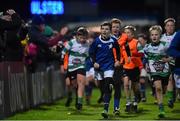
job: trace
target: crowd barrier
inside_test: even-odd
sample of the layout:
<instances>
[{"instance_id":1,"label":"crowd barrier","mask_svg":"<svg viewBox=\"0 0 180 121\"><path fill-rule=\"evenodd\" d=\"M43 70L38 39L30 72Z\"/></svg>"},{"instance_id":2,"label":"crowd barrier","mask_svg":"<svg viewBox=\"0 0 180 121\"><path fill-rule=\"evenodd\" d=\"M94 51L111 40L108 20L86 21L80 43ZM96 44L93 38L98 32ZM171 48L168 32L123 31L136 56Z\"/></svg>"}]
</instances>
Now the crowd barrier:
<instances>
[{"instance_id":1,"label":"crowd barrier","mask_svg":"<svg viewBox=\"0 0 180 121\"><path fill-rule=\"evenodd\" d=\"M19 111L24 111L37 106L41 104L50 104L54 102L56 100L64 96L65 94L65 88L64 75L60 73L59 69L59 65L58 62L52 62L47 64L45 63L39 63L37 64L37 68L35 73L30 73L26 68L22 62L1 62L0 65L0 119L2 119L15 113Z\"/></svg>"}]
</instances>

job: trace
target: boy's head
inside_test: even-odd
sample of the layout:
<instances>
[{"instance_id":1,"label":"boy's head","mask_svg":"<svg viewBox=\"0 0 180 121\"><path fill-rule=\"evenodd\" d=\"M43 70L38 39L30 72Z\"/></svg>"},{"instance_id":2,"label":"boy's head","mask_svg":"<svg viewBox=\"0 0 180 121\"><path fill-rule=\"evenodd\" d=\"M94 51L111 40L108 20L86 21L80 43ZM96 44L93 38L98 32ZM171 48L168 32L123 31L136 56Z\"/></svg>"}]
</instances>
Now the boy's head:
<instances>
[{"instance_id":1,"label":"boy's head","mask_svg":"<svg viewBox=\"0 0 180 121\"><path fill-rule=\"evenodd\" d=\"M32 24L38 27L41 32L43 32L45 28L45 20L42 16L38 15L34 15L36 16L33 16L32 20Z\"/></svg>"},{"instance_id":2,"label":"boy's head","mask_svg":"<svg viewBox=\"0 0 180 121\"><path fill-rule=\"evenodd\" d=\"M130 26L125 26L124 31L127 35L128 36L128 40L132 40L130 39L134 38L136 30L137 29L133 26L129 25Z\"/></svg>"},{"instance_id":3,"label":"boy's head","mask_svg":"<svg viewBox=\"0 0 180 121\"><path fill-rule=\"evenodd\" d=\"M174 33L175 29L175 24L176 22L174 18L167 18L164 22L165 27L164 25L167 36L168 35L172 35Z\"/></svg>"},{"instance_id":4,"label":"boy's head","mask_svg":"<svg viewBox=\"0 0 180 121\"><path fill-rule=\"evenodd\" d=\"M110 37L111 29L111 23L106 21L102 23L100 27L101 34L102 38L106 39Z\"/></svg>"},{"instance_id":5,"label":"boy's head","mask_svg":"<svg viewBox=\"0 0 180 121\"><path fill-rule=\"evenodd\" d=\"M150 38L153 43L158 43L160 41L161 33L162 35L162 30L161 26L157 25L153 25L155 26L151 26L149 30L150 34Z\"/></svg>"},{"instance_id":6,"label":"boy's head","mask_svg":"<svg viewBox=\"0 0 180 121\"><path fill-rule=\"evenodd\" d=\"M137 38L139 42L142 46L146 46L145 45L147 42L147 36L145 34L141 33L142 34L138 34Z\"/></svg>"},{"instance_id":7,"label":"boy's head","mask_svg":"<svg viewBox=\"0 0 180 121\"><path fill-rule=\"evenodd\" d=\"M76 36L79 42L82 43L86 43L86 41L88 38L88 30L84 27L79 27L76 33Z\"/></svg>"},{"instance_id":8,"label":"boy's head","mask_svg":"<svg viewBox=\"0 0 180 121\"><path fill-rule=\"evenodd\" d=\"M116 36L119 36L122 22L121 21L120 19L114 18L112 19L111 20L111 24L112 28L111 33Z\"/></svg>"}]
</instances>

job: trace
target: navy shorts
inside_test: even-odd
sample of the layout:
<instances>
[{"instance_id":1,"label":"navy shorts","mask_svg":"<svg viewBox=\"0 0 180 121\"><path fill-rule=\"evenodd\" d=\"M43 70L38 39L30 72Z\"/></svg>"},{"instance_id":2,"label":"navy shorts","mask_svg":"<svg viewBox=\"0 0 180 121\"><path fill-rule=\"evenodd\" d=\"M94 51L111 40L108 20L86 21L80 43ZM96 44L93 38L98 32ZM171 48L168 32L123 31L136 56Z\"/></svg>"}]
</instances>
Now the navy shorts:
<instances>
[{"instance_id":1,"label":"navy shorts","mask_svg":"<svg viewBox=\"0 0 180 121\"><path fill-rule=\"evenodd\" d=\"M68 70L66 77L67 77L71 80L75 80L77 78L77 74L80 74L86 76L86 70L84 69L77 69L77 70L70 72Z\"/></svg>"},{"instance_id":2,"label":"navy shorts","mask_svg":"<svg viewBox=\"0 0 180 121\"><path fill-rule=\"evenodd\" d=\"M140 75L140 71L139 68L135 68L133 69L124 69L123 72L124 70L123 74L124 78L126 76L128 76L131 81L134 82L138 82L139 80Z\"/></svg>"}]
</instances>

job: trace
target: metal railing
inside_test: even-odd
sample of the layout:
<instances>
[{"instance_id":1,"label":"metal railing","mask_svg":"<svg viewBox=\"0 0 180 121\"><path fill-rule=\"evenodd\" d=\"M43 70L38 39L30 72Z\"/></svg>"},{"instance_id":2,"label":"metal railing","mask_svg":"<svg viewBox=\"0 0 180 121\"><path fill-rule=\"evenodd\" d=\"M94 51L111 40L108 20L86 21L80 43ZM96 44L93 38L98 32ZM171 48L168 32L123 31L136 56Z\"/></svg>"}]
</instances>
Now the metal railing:
<instances>
[{"instance_id":1,"label":"metal railing","mask_svg":"<svg viewBox=\"0 0 180 121\"><path fill-rule=\"evenodd\" d=\"M15 113L19 111L23 111L37 106L44 103L49 104L58 99L64 96L65 92L65 88L64 75L60 73L59 68L59 64L56 62L51 62L51 63L47 65L46 63L38 63L37 71L34 73L30 73L26 68L22 62L1 62L0 65L0 119L2 119Z\"/></svg>"}]
</instances>

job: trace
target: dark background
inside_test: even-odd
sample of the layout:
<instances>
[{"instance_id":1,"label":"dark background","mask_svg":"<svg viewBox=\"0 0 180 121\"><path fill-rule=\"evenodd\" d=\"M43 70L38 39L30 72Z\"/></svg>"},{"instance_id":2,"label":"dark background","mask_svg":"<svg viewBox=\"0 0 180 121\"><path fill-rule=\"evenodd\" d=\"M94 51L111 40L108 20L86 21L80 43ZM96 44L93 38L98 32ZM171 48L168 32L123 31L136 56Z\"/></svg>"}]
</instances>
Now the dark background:
<instances>
[{"instance_id":1,"label":"dark background","mask_svg":"<svg viewBox=\"0 0 180 121\"><path fill-rule=\"evenodd\" d=\"M64 15L45 15L48 19L46 20L50 21L57 20L67 22L75 22L84 21L95 20L105 17L103 18L110 17L114 17L118 16L124 19L135 18L154 18L160 23L158 24L162 24L163 20L168 17L174 17L176 20L180 18L180 13L179 15L180 9L180 0L62 0L64 3L65 11ZM32 16L30 12L30 4L31 0L1 0L0 9L0 11L4 11L10 8L14 9L20 14L22 18L26 20Z\"/></svg>"}]
</instances>

